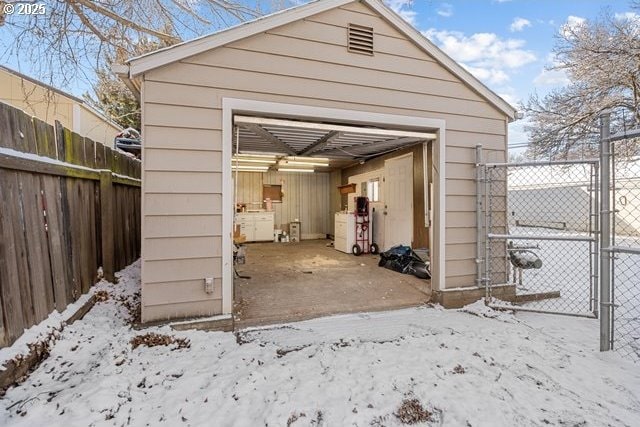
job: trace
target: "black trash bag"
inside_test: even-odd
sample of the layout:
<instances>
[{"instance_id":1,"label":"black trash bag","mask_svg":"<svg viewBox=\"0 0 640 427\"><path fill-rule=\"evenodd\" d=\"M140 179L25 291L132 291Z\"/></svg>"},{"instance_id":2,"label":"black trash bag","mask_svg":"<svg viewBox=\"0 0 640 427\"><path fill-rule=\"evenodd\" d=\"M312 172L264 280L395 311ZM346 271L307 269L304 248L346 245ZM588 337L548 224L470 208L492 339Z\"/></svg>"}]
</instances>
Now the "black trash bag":
<instances>
[{"instance_id":1,"label":"black trash bag","mask_svg":"<svg viewBox=\"0 0 640 427\"><path fill-rule=\"evenodd\" d=\"M380 259L378 265L385 268L405 274L410 274L423 279L430 279L431 277L429 265L418 256L409 246L397 245L387 251L380 254Z\"/></svg>"}]
</instances>

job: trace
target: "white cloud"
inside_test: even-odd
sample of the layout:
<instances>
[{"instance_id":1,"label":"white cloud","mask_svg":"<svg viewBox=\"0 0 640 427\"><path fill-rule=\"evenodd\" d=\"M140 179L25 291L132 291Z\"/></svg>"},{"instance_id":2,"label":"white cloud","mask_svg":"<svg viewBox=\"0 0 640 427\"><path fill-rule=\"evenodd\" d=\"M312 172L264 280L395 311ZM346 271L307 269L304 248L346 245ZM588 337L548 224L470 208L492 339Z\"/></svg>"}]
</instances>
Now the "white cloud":
<instances>
[{"instance_id":1,"label":"white cloud","mask_svg":"<svg viewBox=\"0 0 640 427\"><path fill-rule=\"evenodd\" d=\"M564 24L562 24L559 31L561 35L568 38L573 34L580 30L580 27L584 25L587 19L581 17L570 15L567 19Z\"/></svg>"},{"instance_id":2,"label":"white cloud","mask_svg":"<svg viewBox=\"0 0 640 427\"><path fill-rule=\"evenodd\" d=\"M518 32L523 31L526 27L530 27L532 26L531 22L527 19L519 17L515 17L509 28L511 32Z\"/></svg>"},{"instance_id":3,"label":"white cloud","mask_svg":"<svg viewBox=\"0 0 640 427\"><path fill-rule=\"evenodd\" d=\"M547 54L547 64L533 80L533 84L537 86L564 86L570 83L565 71L560 69L549 69L550 67L554 67L560 65L553 53Z\"/></svg>"},{"instance_id":4,"label":"white cloud","mask_svg":"<svg viewBox=\"0 0 640 427\"><path fill-rule=\"evenodd\" d=\"M503 69L516 69L536 60L536 55L532 52L524 49L525 41L518 39L503 39L494 33L477 33L467 36L460 32L454 31L430 29L422 33L428 38L435 42L450 56L457 61L472 67Z\"/></svg>"},{"instance_id":5,"label":"white cloud","mask_svg":"<svg viewBox=\"0 0 640 427\"><path fill-rule=\"evenodd\" d=\"M441 3L437 10L436 11L437 14L443 17L449 17L453 16L453 5L452 5L448 3Z\"/></svg>"},{"instance_id":6,"label":"white cloud","mask_svg":"<svg viewBox=\"0 0 640 427\"><path fill-rule=\"evenodd\" d=\"M626 12L622 13L615 13L614 17L618 20L625 21L640 21L640 15L634 12Z\"/></svg>"},{"instance_id":7,"label":"white cloud","mask_svg":"<svg viewBox=\"0 0 640 427\"><path fill-rule=\"evenodd\" d=\"M519 103L521 102L521 98L517 95L515 90L513 87L507 86L508 87L503 87L496 93L506 101L513 106L517 108Z\"/></svg>"},{"instance_id":8,"label":"white cloud","mask_svg":"<svg viewBox=\"0 0 640 427\"><path fill-rule=\"evenodd\" d=\"M490 84L501 84L505 83L509 80L509 76L504 70L496 68L491 68L475 67L464 64L462 64L464 68L472 74L477 78L481 80Z\"/></svg>"},{"instance_id":9,"label":"white cloud","mask_svg":"<svg viewBox=\"0 0 640 427\"><path fill-rule=\"evenodd\" d=\"M493 33L476 33L469 36L457 31L437 30L432 28L422 33L477 78L496 89L509 102L517 103L514 89L505 86L510 80L510 73L529 63L536 61L536 55L532 52L525 49L525 41L517 39L504 39Z\"/></svg>"},{"instance_id":10,"label":"white cloud","mask_svg":"<svg viewBox=\"0 0 640 427\"><path fill-rule=\"evenodd\" d=\"M412 9L413 5L413 0L385 0L385 3L393 10L397 13L405 20L410 24L415 25L415 20L417 13Z\"/></svg>"},{"instance_id":11,"label":"white cloud","mask_svg":"<svg viewBox=\"0 0 640 427\"><path fill-rule=\"evenodd\" d=\"M562 86L567 85L570 81L567 76L564 70L550 70L545 68L535 77L533 81L534 85L539 86Z\"/></svg>"}]
</instances>

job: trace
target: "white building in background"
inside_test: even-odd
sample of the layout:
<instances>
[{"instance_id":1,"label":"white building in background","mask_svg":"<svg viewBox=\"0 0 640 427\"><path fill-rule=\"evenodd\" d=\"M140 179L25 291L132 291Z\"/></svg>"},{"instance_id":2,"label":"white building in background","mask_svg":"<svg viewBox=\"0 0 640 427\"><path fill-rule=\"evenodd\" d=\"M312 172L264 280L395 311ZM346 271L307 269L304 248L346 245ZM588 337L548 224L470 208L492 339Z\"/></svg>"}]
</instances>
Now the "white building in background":
<instances>
[{"instance_id":1,"label":"white building in background","mask_svg":"<svg viewBox=\"0 0 640 427\"><path fill-rule=\"evenodd\" d=\"M65 127L83 136L113 148L115 136L123 130L120 126L88 105L81 99L63 91L4 66L0 66L0 101L7 104L20 109L31 115L52 125L57 120Z\"/></svg>"},{"instance_id":2,"label":"white building in background","mask_svg":"<svg viewBox=\"0 0 640 427\"><path fill-rule=\"evenodd\" d=\"M587 165L562 166L546 167L543 174L539 167L525 167L512 169L509 176L508 211L509 223L517 226L540 227L580 232L588 231L590 214L595 195L592 186L591 168ZM640 236L640 158L632 162L616 167L615 203L616 215L616 234L620 236Z\"/></svg>"}]
</instances>

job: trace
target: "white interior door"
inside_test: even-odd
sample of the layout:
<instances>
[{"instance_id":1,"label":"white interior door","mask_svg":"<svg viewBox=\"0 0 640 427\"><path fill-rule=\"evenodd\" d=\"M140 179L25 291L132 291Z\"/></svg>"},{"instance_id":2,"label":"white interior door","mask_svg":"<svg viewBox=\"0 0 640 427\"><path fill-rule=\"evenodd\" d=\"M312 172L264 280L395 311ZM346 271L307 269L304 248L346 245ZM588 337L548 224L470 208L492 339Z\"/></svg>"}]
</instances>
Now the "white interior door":
<instances>
[{"instance_id":1,"label":"white interior door","mask_svg":"<svg viewBox=\"0 0 640 427\"><path fill-rule=\"evenodd\" d=\"M385 205L384 212L385 217L384 240L384 249L386 250L394 246L399 244L411 246L413 234L413 157L411 153L407 155L390 159L385 161L385 178L384 201Z\"/></svg>"}]
</instances>

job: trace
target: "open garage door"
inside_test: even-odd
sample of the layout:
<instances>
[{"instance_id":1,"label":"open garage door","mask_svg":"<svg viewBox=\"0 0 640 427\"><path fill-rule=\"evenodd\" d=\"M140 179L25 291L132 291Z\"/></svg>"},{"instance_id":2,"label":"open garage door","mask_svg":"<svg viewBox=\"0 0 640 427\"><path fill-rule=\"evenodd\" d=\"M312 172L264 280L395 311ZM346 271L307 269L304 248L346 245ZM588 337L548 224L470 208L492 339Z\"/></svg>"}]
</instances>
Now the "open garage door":
<instances>
[{"instance_id":1,"label":"open garage door","mask_svg":"<svg viewBox=\"0 0 640 427\"><path fill-rule=\"evenodd\" d=\"M246 237L243 252L247 264L237 265L238 274L234 281L234 300L237 325L247 326L347 312L391 309L422 304L430 299L430 281L378 267L378 257L371 254L352 256L348 237L358 232L348 224L353 215L355 196L367 196L371 201L370 229L378 226L378 234L384 230L385 248L398 243L411 245L413 241L414 197L423 197L422 206L428 205L428 172L427 150L437 133L408 128L390 128L337 121L332 122L277 116L260 116L243 113L233 115L231 167L235 206L234 231L238 230ZM414 169L425 170L416 179L426 187L424 194L414 188ZM347 195L339 191L348 181L354 183ZM345 230L346 237L338 238L338 230ZM414 154L405 155L407 151L419 153L414 164ZM268 239L264 227L269 228L272 238ZM414 216L422 222L425 213ZM353 171L366 169L361 175ZM346 249L338 248L338 240Z\"/></svg>"},{"instance_id":2,"label":"open garage door","mask_svg":"<svg viewBox=\"0 0 640 427\"><path fill-rule=\"evenodd\" d=\"M241 153L277 153L287 156L299 156L326 157L337 161L341 160L349 162L371 158L422 141L435 139L437 134L430 132L419 132L408 130L360 126L263 117L236 115L233 122L239 128L237 150Z\"/></svg>"}]
</instances>

